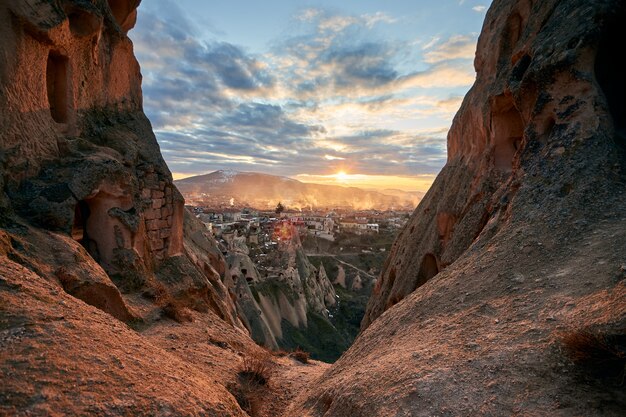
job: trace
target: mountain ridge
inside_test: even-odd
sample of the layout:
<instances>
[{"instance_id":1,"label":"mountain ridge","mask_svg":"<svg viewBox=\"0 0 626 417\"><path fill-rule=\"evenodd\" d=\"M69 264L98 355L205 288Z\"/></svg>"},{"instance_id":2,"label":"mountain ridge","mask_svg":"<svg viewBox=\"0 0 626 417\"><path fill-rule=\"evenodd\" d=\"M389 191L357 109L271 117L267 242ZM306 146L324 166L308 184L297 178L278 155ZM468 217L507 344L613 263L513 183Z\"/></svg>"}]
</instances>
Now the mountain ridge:
<instances>
[{"instance_id":1,"label":"mountain ridge","mask_svg":"<svg viewBox=\"0 0 626 417\"><path fill-rule=\"evenodd\" d=\"M259 208L274 208L277 203L281 202L291 208L349 207L355 209L413 209L419 202L423 194L419 192L411 192L399 190L389 190L392 192L365 190L358 187L312 183L306 183L292 178L256 172L227 170L219 170L206 174L190 177L174 181L188 202L208 199L211 203L221 205L247 205Z\"/></svg>"}]
</instances>

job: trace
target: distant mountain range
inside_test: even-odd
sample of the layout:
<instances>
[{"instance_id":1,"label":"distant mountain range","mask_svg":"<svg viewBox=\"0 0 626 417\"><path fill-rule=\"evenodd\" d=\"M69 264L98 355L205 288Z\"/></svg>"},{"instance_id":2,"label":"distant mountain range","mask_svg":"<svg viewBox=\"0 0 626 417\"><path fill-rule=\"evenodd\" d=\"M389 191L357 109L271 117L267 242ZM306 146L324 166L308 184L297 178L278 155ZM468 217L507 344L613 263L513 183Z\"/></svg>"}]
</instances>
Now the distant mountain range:
<instances>
[{"instance_id":1,"label":"distant mountain range","mask_svg":"<svg viewBox=\"0 0 626 417\"><path fill-rule=\"evenodd\" d=\"M391 209L414 209L425 193L396 190L370 191L358 188L300 182L290 178L259 173L219 170L209 174L191 177L174 181L188 203L201 202L214 206L233 206L240 207L247 206L259 209L273 209L280 202L288 208L300 209L309 208L341 208L386 210Z\"/></svg>"}]
</instances>

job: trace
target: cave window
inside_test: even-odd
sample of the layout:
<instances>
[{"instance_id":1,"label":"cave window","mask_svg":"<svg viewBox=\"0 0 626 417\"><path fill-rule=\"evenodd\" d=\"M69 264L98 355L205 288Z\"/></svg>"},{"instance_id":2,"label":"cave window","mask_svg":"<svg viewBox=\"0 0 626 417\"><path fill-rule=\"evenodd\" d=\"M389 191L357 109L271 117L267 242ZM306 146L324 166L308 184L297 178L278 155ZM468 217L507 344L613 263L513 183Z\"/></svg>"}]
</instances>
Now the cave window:
<instances>
[{"instance_id":1,"label":"cave window","mask_svg":"<svg viewBox=\"0 0 626 417\"><path fill-rule=\"evenodd\" d=\"M242 274L246 275L247 273L247 269L243 268L241 270Z\"/></svg>"},{"instance_id":2,"label":"cave window","mask_svg":"<svg viewBox=\"0 0 626 417\"><path fill-rule=\"evenodd\" d=\"M499 62L503 64L512 57L511 55L521 37L523 25L523 20L520 14L517 12L510 16L504 28L501 44L499 58Z\"/></svg>"},{"instance_id":3,"label":"cave window","mask_svg":"<svg viewBox=\"0 0 626 417\"><path fill-rule=\"evenodd\" d=\"M522 137L522 132L516 130L513 134L504 135L496 138L494 153L494 161L496 169L507 173L512 171L513 161L515 154L521 145ZM512 114L509 117L513 118L517 115ZM517 129L517 124L513 126ZM521 127L521 122L519 124Z\"/></svg>"},{"instance_id":4,"label":"cave window","mask_svg":"<svg viewBox=\"0 0 626 417\"><path fill-rule=\"evenodd\" d=\"M249 277L246 277L247 282L253 282L253 278L248 276Z\"/></svg>"},{"instance_id":5,"label":"cave window","mask_svg":"<svg viewBox=\"0 0 626 417\"><path fill-rule=\"evenodd\" d=\"M80 201L75 205L74 218L72 230L71 235L73 239L80 243L84 245L86 238L86 229L87 219L90 213L89 207L85 201Z\"/></svg>"},{"instance_id":6,"label":"cave window","mask_svg":"<svg viewBox=\"0 0 626 417\"><path fill-rule=\"evenodd\" d=\"M493 112L491 130L492 141L494 148L494 165L496 169L502 172L508 173L512 171L514 157L516 153L521 146L524 133L524 126L521 115L514 105L512 98L509 96L498 96L491 107L494 108Z\"/></svg>"},{"instance_id":7,"label":"cave window","mask_svg":"<svg viewBox=\"0 0 626 417\"><path fill-rule=\"evenodd\" d=\"M442 241L443 246L445 246L452 236L453 230L457 220L455 215L446 212L442 212L437 214L437 226L440 240Z\"/></svg>"},{"instance_id":8,"label":"cave window","mask_svg":"<svg viewBox=\"0 0 626 417\"><path fill-rule=\"evenodd\" d=\"M438 263L435 255L428 253L423 257L417 277L416 288L424 284L439 273Z\"/></svg>"},{"instance_id":9,"label":"cave window","mask_svg":"<svg viewBox=\"0 0 626 417\"><path fill-rule=\"evenodd\" d=\"M54 52L50 52L47 62L46 80L49 106L52 118L58 123L67 123L69 110L69 92L68 69L68 58Z\"/></svg>"},{"instance_id":10,"label":"cave window","mask_svg":"<svg viewBox=\"0 0 626 417\"><path fill-rule=\"evenodd\" d=\"M606 22L601 38L595 62L595 73L596 79L604 94L608 105L608 109L612 118L617 142L623 146L626 146L626 79L623 74L621 62L622 55L615 52L621 50L626 42L626 31L623 27L623 23L626 18L626 5L621 5L619 9L610 20Z\"/></svg>"}]
</instances>

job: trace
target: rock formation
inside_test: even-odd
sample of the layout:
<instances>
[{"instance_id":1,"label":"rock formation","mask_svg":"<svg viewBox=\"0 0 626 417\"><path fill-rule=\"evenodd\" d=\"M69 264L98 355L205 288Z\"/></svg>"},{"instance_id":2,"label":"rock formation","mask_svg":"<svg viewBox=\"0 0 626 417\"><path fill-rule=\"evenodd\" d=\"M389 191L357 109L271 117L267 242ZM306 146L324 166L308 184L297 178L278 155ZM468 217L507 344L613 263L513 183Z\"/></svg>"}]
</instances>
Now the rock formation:
<instances>
[{"instance_id":1,"label":"rock formation","mask_svg":"<svg viewBox=\"0 0 626 417\"><path fill-rule=\"evenodd\" d=\"M184 210L184 202L174 184L142 107L141 76L128 33L135 23L139 0L7 0L0 3L0 376L0 415L194 415L247 416L226 387L237 383L242 356L269 355L251 340L224 279L227 271L223 254L204 226ZM180 321L193 320L185 326L166 319L166 315Z\"/></svg>"},{"instance_id":2,"label":"rock formation","mask_svg":"<svg viewBox=\"0 0 626 417\"><path fill-rule=\"evenodd\" d=\"M623 132L624 105L618 97L623 90L622 81L610 69L613 65L606 50L624 36L614 29L609 4L596 8L583 1L572 3L570 11L554 3L539 4L526 0L514 6L501 2L492 8L480 39L475 60L477 79L456 116L448 137L448 162L428 194L396 241L371 301L363 327L367 327L373 320L459 258L478 240L485 240L510 220L515 198L532 185L543 194L533 197L534 209L539 205L547 207L558 206L559 213L566 214L566 202L580 203L578 197L605 172L609 180L621 181L624 143ZM594 8L594 15L604 22L604 31L601 35L587 25L567 34L563 14L573 13L577 16L587 7ZM604 148L605 155L586 156L586 145ZM615 198L608 184L597 190L608 194L609 202ZM585 171L590 173L583 184L579 180ZM610 139L599 143L600 131ZM526 210L528 219L539 211Z\"/></svg>"},{"instance_id":3,"label":"rock formation","mask_svg":"<svg viewBox=\"0 0 626 417\"><path fill-rule=\"evenodd\" d=\"M464 100L448 135L448 162L398 238L370 300L360 337L315 387L299 397L289 415L321 416L462 415L621 415L626 405L623 387L619 388L620 361L612 371L614 380L597 379L567 357L567 340L591 340L582 336L592 331L602 335L593 340L613 340L614 357L622 356L626 313L626 217L623 211L626 201L626 85L619 69L620 49L626 39L626 4L622 1L495 0L486 16L475 59L476 82Z\"/></svg>"},{"instance_id":4,"label":"rock formation","mask_svg":"<svg viewBox=\"0 0 626 417\"><path fill-rule=\"evenodd\" d=\"M250 250L245 243L245 237L226 236L228 245L226 259L228 266L224 282L230 289L239 312L239 316L255 341L267 347L292 349L298 347L306 347L314 356L327 360L333 360L346 348L348 343L337 331L329 321L329 310L337 304L335 291L323 267L317 269L310 263L303 250L297 230L293 225L284 222L282 226L282 235L287 237L280 241L275 249L267 253L263 265L256 265L249 257ZM328 334L326 338L317 333L322 331ZM320 339L325 339L326 343L321 343ZM323 329L318 328L321 322Z\"/></svg>"},{"instance_id":5,"label":"rock formation","mask_svg":"<svg viewBox=\"0 0 626 417\"><path fill-rule=\"evenodd\" d=\"M233 324L240 324L233 316L234 306L215 302L212 283L220 280L214 271L191 261L183 239L184 201L174 185L148 121L142 111L141 77L127 33L136 19L137 0L111 0L107 2L75 1L36 1L6 1L0 11L3 65L0 71L0 126L3 190L0 204L7 224L24 223L49 232L38 240L55 248L45 256L59 258L48 277L61 281L68 291L119 317L128 317L116 287L130 293L160 281L177 296L191 300L194 308L211 308ZM77 263L89 258L97 262L106 274L95 275L71 272L66 253L87 253ZM102 286L107 286L108 302L96 301L91 294ZM25 229L14 234L38 247L31 239L37 231Z\"/></svg>"}]
</instances>

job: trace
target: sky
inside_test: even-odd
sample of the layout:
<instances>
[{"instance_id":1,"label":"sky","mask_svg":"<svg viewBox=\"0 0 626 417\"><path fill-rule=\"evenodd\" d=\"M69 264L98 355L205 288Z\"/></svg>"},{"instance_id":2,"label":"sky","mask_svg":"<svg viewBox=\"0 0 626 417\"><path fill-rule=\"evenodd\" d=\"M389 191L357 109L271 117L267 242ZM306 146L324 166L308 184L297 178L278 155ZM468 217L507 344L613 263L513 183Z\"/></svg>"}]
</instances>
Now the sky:
<instances>
[{"instance_id":1,"label":"sky","mask_svg":"<svg viewBox=\"0 0 626 417\"><path fill-rule=\"evenodd\" d=\"M311 1L285 0L247 1L179 0L143 0L136 27L130 33L143 74L144 109L152 124L165 160L176 179L208 173L220 169L260 172L291 177L300 181L356 186L372 189L390 188L425 191L446 162L446 136L454 115L475 78L473 64L476 42L490 0L375 0Z\"/></svg>"}]
</instances>

